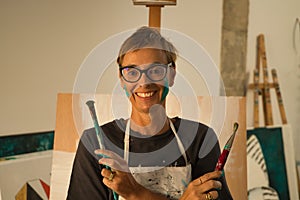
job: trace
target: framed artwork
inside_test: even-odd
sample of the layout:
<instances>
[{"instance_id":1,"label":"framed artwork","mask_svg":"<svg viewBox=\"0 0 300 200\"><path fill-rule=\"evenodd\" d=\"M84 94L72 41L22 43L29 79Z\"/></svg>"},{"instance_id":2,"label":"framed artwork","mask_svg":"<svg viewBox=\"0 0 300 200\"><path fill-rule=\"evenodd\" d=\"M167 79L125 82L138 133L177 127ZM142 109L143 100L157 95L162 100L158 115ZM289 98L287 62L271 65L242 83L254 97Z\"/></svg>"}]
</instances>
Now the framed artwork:
<instances>
[{"instance_id":1,"label":"framed artwork","mask_svg":"<svg viewBox=\"0 0 300 200\"><path fill-rule=\"evenodd\" d=\"M49 195L49 191L48 187L50 184L52 157L52 153L54 137L54 131L48 131L44 132L39 132L19 134L16 135L2 136L0 138L0 192L1 190L0 198L7 199L34 199L48 199Z\"/></svg>"}]
</instances>

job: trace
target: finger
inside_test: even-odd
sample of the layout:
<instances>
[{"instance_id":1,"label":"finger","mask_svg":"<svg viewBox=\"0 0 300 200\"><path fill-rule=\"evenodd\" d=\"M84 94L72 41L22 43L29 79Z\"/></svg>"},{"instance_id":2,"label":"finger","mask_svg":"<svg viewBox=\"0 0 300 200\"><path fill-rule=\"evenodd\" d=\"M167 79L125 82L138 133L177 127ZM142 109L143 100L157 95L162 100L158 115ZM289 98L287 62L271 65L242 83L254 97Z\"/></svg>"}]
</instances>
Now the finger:
<instances>
[{"instance_id":1,"label":"finger","mask_svg":"<svg viewBox=\"0 0 300 200\"><path fill-rule=\"evenodd\" d=\"M108 178L104 178L103 181L104 184L109 188L113 190L114 190L113 185L114 187L114 182L109 180Z\"/></svg>"},{"instance_id":2,"label":"finger","mask_svg":"<svg viewBox=\"0 0 300 200\"><path fill-rule=\"evenodd\" d=\"M111 173L108 169L106 172L100 173L103 174L103 178L104 177L102 181L107 187L113 190L115 189L113 188L117 177L116 178L116 173L113 178L113 179L110 180L109 177Z\"/></svg>"},{"instance_id":3,"label":"finger","mask_svg":"<svg viewBox=\"0 0 300 200\"><path fill-rule=\"evenodd\" d=\"M220 177L222 173L221 171L212 171L214 172L210 172L206 174L205 173L202 177L201 175L201 181L202 179L203 183L209 180L216 179Z\"/></svg>"},{"instance_id":4,"label":"finger","mask_svg":"<svg viewBox=\"0 0 300 200\"><path fill-rule=\"evenodd\" d=\"M108 166L112 169L118 169L118 171L121 167L122 166L118 163L119 162L110 158L100 158L98 162L103 165Z\"/></svg>"},{"instance_id":5,"label":"finger","mask_svg":"<svg viewBox=\"0 0 300 200\"><path fill-rule=\"evenodd\" d=\"M207 192L213 190L218 190L222 187L222 183L219 181L214 180L210 180L208 181L201 185L203 186L202 187L198 189L203 193L204 192Z\"/></svg>"},{"instance_id":6,"label":"finger","mask_svg":"<svg viewBox=\"0 0 300 200\"><path fill-rule=\"evenodd\" d=\"M209 191L211 192L203 193L203 195L205 200L214 200L218 198L219 196L217 191Z\"/></svg>"},{"instance_id":7,"label":"finger","mask_svg":"<svg viewBox=\"0 0 300 200\"><path fill-rule=\"evenodd\" d=\"M117 154L113 152L108 150L98 149L94 151L96 153L94 154L101 155L103 157L110 158L116 160L120 163L123 164L127 164L127 162L121 157Z\"/></svg>"},{"instance_id":8,"label":"finger","mask_svg":"<svg viewBox=\"0 0 300 200\"><path fill-rule=\"evenodd\" d=\"M104 168L101 170L101 174L103 177L108 179L110 176L112 172L111 170Z\"/></svg>"},{"instance_id":9,"label":"finger","mask_svg":"<svg viewBox=\"0 0 300 200\"><path fill-rule=\"evenodd\" d=\"M116 160L114 160L110 158L101 158L98 162L103 165L108 166L112 169L110 170L115 170L122 171L128 173L130 172L128 165L126 163L125 165L120 163Z\"/></svg>"},{"instance_id":10,"label":"finger","mask_svg":"<svg viewBox=\"0 0 300 200\"><path fill-rule=\"evenodd\" d=\"M118 171L130 172L128 166L127 162L125 160L115 153L111 151L107 150L106 150L99 149L94 151L95 153L96 154L102 156L101 160L100 158L99 160L99 164L102 164L108 166L113 169L120 170Z\"/></svg>"},{"instance_id":11,"label":"finger","mask_svg":"<svg viewBox=\"0 0 300 200\"><path fill-rule=\"evenodd\" d=\"M124 189L124 184L126 185L127 181L126 177L123 173L119 171L115 171L111 172L110 170L104 169L101 172L101 176L102 174L103 178L102 182L109 188L118 193L119 193L120 188L122 188Z\"/></svg>"},{"instance_id":12,"label":"finger","mask_svg":"<svg viewBox=\"0 0 300 200\"><path fill-rule=\"evenodd\" d=\"M200 185L210 180L216 179L220 177L222 174L222 172L220 171L215 171L207 173L200 177L194 180L193 183L195 185Z\"/></svg>"}]
</instances>

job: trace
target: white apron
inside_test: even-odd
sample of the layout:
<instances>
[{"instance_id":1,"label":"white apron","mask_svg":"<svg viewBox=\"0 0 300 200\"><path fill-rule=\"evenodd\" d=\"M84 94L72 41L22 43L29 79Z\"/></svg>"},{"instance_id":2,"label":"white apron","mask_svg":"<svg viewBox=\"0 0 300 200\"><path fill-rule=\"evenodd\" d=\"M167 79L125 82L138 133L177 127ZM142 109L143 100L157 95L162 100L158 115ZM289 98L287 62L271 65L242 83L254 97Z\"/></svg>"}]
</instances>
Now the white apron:
<instances>
[{"instance_id":1,"label":"white apron","mask_svg":"<svg viewBox=\"0 0 300 200\"><path fill-rule=\"evenodd\" d=\"M172 199L179 199L182 195L187 185L191 180L191 165L188 163L184 147L180 139L177 134L174 126L171 120L169 120L171 128L176 138L178 145L180 151L186 162L186 166L178 167L131 167L129 168L133 176L138 183L142 185L146 188L150 190L158 193L163 194ZM130 126L130 120L128 120L126 127L124 141L124 158L128 164L129 158L129 148ZM124 200L124 198L119 195L119 200Z\"/></svg>"}]
</instances>

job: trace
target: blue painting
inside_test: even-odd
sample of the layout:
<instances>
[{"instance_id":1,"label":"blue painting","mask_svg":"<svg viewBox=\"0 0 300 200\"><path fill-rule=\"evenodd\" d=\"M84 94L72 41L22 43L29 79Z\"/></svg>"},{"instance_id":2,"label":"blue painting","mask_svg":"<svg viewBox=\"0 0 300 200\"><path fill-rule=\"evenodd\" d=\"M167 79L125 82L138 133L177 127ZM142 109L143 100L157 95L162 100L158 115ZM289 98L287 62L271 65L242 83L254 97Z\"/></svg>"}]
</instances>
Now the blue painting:
<instances>
[{"instance_id":1,"label":"blue painting","mask_svg":"<svg viewBox=\"0 0 300 200\"><path fill-rule=\"evenodd\" d=\"M285 153L281 128L258 128L247 131L247 159L255 160L257 164L266 175L267 181L269 185L263 185L259 188L263 191L262 193L265 197L261 199L290 199L289 189L288 184L287 175L287 171L285 159ZM254 191L255 188L248 188L248 196L250 191ZM250 174L252 169L248 169Z\"/></svg>"}]
</instances>

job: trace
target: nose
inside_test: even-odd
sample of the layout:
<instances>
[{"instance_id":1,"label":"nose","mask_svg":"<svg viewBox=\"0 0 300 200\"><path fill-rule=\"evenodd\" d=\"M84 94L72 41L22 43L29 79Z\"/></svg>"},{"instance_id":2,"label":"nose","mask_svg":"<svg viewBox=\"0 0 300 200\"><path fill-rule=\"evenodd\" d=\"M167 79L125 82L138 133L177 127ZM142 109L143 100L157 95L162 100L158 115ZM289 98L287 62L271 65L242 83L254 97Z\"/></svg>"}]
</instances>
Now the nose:
<instances>
[{"instance_id":1,"label":"nose","mask_svg":"<svg viewBox=\"0 0 300 200\"><path fill-rule=\"evenodd\" d=\"M147 85L153 82L147 77L148 76L144 73L142 73L140 80L139 79L138 83L140 86Z\"/></svg>"}]
</instances>

